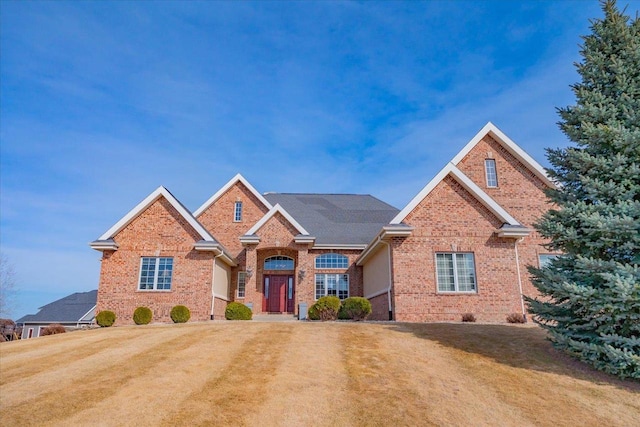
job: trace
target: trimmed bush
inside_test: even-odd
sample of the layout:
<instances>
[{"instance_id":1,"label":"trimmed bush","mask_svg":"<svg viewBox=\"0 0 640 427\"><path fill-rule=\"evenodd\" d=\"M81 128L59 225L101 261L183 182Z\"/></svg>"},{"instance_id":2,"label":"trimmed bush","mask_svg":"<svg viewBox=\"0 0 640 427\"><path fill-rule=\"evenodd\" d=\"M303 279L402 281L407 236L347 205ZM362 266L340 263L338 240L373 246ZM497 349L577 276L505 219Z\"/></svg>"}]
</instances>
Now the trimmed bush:
<instances>
[{"instance_id":1,"label":"trimmed bush","mask_svg":"<svg viewBox=\"0 0 640 427\"><path fill-rule=\"evenodd\" d=\"M170 316L174 323L186 323L190 318L190 310L186 306L182 305L175 305L170 312Z\"/></svg>"},{"instance_id":2,"label":"trimmed bush","mask_svg":"<svg viewBox=\"0 0 640 427\"><path fill-rule=\"evenodd\" d=\"M145 325L151 322L153 315L152 310L147 307L142 306L137 308L134 312L133 317L134 322L138 325Z\"/></svg>"},{"instance_id":3,"label":"trimmed bush","mask_svg":"<svg viewBox=\"0 0 640 427\"><path fill-rule=\"evenodd\" d=\"M252 320L252 312L250 308L243 304L238 302L230 302L227 306L225 312L225 318L228 320Z\"/></svg>"},{"instance_id":4,"label":"trimmed bush","mask_svg":"<svg viewBox=\"0 0 640 427\"><path fill-rule=\"evenodd\" d=\"M320 318L320 320L324 321L335 320L337 319L341 304L339 298L335 296L325 296L318 299L314 305Z\"/></svg>"},{"instance_id":5,"label":"trimmed bush","mask_svg":"<svg viewBox=\"0 0 640 427\"><path fill-rule=\"evenodd\" d=\"M526 323L526 320L523 314L519 313L510 313L506 318L507 322L515 324L518 323L522 324Z\"/></svg>"},{"instance_id":6,"label":"trimmed bush","mask_svg":"<svg viewBox=\"0 0 640 427\"><path fill-rule=\"evenodd\" d=\"M311 320L320 320L320 316L315 305L315 304L308 308L308 319Z\"/></svg>"},{"instance_id":7,"label":"trimmed bush","mask_svg":"<svg viewBox=\"0 0 640 427\"><path fill-rule=\"evenodd\" d=\"M40 333L40 336L54 335L57 334L66 333L66 329L63 325L59 324L51 324L46 327L43 328Z\"/></svg>"},{"instance_id":8,"label":"trimmed bush","mask_svg":"<svg viewBox=\"0 0 640 427\"><path fill-rule=\"evenodd\" d=\"M365 298L361 297L349 297L343 301L338 314L338 318L343 319L352 319L358 321L364 320L371 314L372 310L371 304L369 300Z\"/></svg>"},{"instance_id":9,"label":"trimmed bush","mask_svg":"<svg viewBox=\"0 0 640 427\"><path fill-rule=\"evenodd\" d=\"M109 327L113 325L116 319L116 316L114 312L107 310L103 310L98 313L95 318L97 324L101 327Z\"/></svg>"},{"instance_id":10,"label":"trimmed bush","mask_svg":"<svg viewBox=\"0 0 640 427\"><path fill-rule=\"evenodd\" d=\"M462 315L462 322L476 322L476 318L474 314L470 313L466 313Z\"/></svg>"}]
</instances>

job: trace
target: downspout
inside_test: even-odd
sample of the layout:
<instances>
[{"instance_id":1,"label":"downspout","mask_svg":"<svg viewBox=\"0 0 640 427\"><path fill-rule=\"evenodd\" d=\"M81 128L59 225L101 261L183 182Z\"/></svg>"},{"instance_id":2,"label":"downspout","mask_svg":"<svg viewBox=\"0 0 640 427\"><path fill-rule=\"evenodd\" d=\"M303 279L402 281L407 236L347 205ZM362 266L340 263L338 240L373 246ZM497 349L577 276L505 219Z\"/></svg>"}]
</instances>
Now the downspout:
<instances>
[{"instance_id":1,"label":"downspout","mask_svg":"<svg viewBox=\"0 0 640 427\"><path fill-rule=\"evenodd\" d=\"M217 264L216 262L217 258L221 257L224 254L221 250L220 254L216 255L214 258L213 263L212 282L211 286L212 296L211 305L210 320L214 320L214 313L215 297L215 293L214 289L215 281L216 268Z\"/></svg>"},{"instance_id":2,"label":"downspout","mask_svg":"<svg viewBox=\"0 0 640 427\"><path fill-rule=\"evenodd\" d=\"M524 239L523 237L516 240L514 244L516 260L517 273L518 277L518 282L520 295L521 309L523 317L525 322L527 321L526 312L524 303L524 299L520 269L519 262L518 244Z\"/></svg>"}]
</instances>

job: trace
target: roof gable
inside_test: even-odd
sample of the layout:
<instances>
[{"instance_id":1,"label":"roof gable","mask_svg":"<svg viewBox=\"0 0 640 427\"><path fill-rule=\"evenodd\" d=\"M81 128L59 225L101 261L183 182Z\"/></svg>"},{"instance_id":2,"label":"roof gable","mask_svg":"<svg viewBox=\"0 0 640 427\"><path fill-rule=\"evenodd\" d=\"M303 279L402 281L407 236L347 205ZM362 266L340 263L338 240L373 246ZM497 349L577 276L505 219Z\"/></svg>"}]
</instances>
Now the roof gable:
<instances>
[{"instance_id":1,"label":"roof gable","mask_svg":"<svg viewBox=\"0 0 640 427\"><path fill-rule=\"evenodd\" d=\"M277 204L271 208L254 226L249 229L245 235L255 235L258 230L270 219L277 213L280 213L300 234L305 236L309 236L309 232L296 221L280 204Z\"/></svg>"},{"instance_id":2,"label":"roof gable","mask_svg":"<svg viewBox=\"0 0 640 427\"><path fill-rule=\"evenodd\" d=\"M450 176L471 194L499 219L510 226L520 226L522 225L476 184L452 163L448 163L408 204L396 217L391 220L390 224L401 224L408 214L415 209L422 200L435 189L435 188L446 176Z\"/></svg>"},{"instance_id":3,"label":"roof gable","mask_svg":"<svg viewBox=\"0 0 640 427\"><path fill-rule=\"evenodd\" d=\"M467 144L450 162L457 166L465 157L485 136L489 135L505 149L517 159L546 185L551 188L555 188L555 185L546 173L543 167L507 136L496 126L492 123L488 122Z\"/></svg>"},{"instance_id":4,"label":"roof gable","mask_svg":"<svg viewBox=\"0 0 640 427\"><path fill-rule=\"evenodd\" d=\"M98 242L103 241L107 241L116 235L143 212L151 206L156 201L162 197L164 197L199 235L204 242L216 242L214 238L176 198L164 187L160 186L130 211L108 230L98 238Z\"/></svg>"},{"instance_id":5,"label":"roof gable","mask_svg":"<svg viewBox=\"0 0 640 427\"><path fill-rule=\"evenodd\" d=\"M249 183L242 175L238 173L193 213L196 218L201 215L206 209L214 203L234 185L238 182L240 182L268 209L272 209L272 205Z\"/></svg>"}]
</instances>

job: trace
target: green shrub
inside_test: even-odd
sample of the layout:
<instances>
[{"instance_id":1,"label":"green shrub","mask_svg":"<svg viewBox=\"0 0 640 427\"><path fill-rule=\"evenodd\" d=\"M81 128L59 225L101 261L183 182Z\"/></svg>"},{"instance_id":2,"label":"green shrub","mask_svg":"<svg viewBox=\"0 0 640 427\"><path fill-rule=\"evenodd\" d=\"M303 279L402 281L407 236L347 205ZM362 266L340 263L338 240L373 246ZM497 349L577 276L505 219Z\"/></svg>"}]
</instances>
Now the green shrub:
<instances>
[{"instance_id":1,"label":"green shrub","mask_svg":"<svg viewBox=\"0 0 640 427\"><path fill-rule=\"evenodd\" d=\"M98 313L95 318L97 324L101 327L109 327L113 325L116 319L116 316L114 312L107 310L103 310Z\"/></svg>"},{"instance_id":2,"label":"green shrub","mask_svg":"<svg viewBox=\"0 0 640 427\"><path fill-rule=\"evenodd\" d=\"M66 329L63 325L59 324L50 324L42 329L40 332L40 336L54 335L57 334L66 333Z\"/></svg>"},{"instance_id":3,"label":"green shrub","mask_svg":"<svg viewBox=\"0 0 640 427\"><path fill-rule=\"evenodd\" d=\"M230 302L227 306L225 312L225 318L228 320L252 320L252 312L250 308L241 303L237 302Z\"/></svg>"},{"instance_id":4,"label":"green shrub","mask_svg":"<svg viewBox=\"0 0 640 427\"><path fill-rule=\"evenodd\" d=\"M186 306L182 305L175 305L170 312L170 316L174 323L186 323L190 318L190 310Z\"/></svg>"},{"instance_id":5,"label":"green shrub","mask_svg":"<svg viewBox=\"0 0 640 427\"><path fill-rule=\"evenodd\" d=\"M364 320L370 315L372 311L372 307L370 302L368 299L361 297L349 297L343 301L339 311L338 316L341 319L352 319L358 321Z\"/></svg>"},{"instance_id":6,"label":"green shrub","mask_svg":"<svg viewBox=\"0 0 640 427\"><path fill-rule=\"evenodd\" d=\"M311 306L310 306L307 313L309 321L310 320L320 320L320 316L315 305L315 304Z\"/></svg>"},{"instance_id":7,"label":"green shrub","mask_svg":"<svg viewBox=\"0 0 640 427\"><path fill-rule=\"evenodd\" d=\"M462 322L476 322L476 318L474 314L470 313L466 313L462 315Z\"/></svg>"},{"instance_id":8,"label":"green shrub","mask_svg":"<svg viewBox=\"0 0 640 427\"><path fill-rule=\"evenodd\" d=\"M151 309L147 307L139 307L134 311L133 318L134 322L138 325L145 325L151 322L153 314Z\"/></svg>"},{"instance_id":9,"label":"green shrub","mask_svg":"<svg viewBox=\"0 0 640 427\"><path fill-rule=\"evenodd\" d=\"M340 310L340 301L338 297L334 296L326 296L317 300L314 305L320 318L321 321L335 320L337 319L339 308Z\"/></svg>"}]
</instances>

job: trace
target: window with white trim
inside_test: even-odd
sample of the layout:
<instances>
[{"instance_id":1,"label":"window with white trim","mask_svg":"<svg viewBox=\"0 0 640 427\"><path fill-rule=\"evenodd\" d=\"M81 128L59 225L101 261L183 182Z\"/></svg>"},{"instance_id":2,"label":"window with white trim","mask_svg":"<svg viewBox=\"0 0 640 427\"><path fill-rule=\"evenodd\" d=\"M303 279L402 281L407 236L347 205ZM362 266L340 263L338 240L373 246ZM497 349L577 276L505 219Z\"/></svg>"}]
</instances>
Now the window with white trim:
<instances>
[{"instance_id":1,"label":"window with white trim","mask_svg":"<svg viewBox=\"0 0 640 427\"><path fill-rule=\"evenodd\" d=\"M497 170L496 165L496 161L493 159L485 159L485 168L487 187L498 187Z\"/></svg>"},{"instance_id":2,"label":"window with white trim","mask_svg":"<svg viewBox=\"0 0 640 427\"><path fill-rule=\"evenodd\" d=\"M141 264L139 282L139 290L161 290L165 291L171 289L173 266L173 258L167 257L143 257L141 260Z\"/></svg>"},{"instance_id":3,"label":"window with white trim","mask_svg":"<svg viewBox=\"0 0 640 427\"><path fill-rule=\"evenodd\" d=\"M315 274L315 300L325 296L336 296L342 300L348 298L349 294L349 278L348 274Z\"/></svg>"},{"instance_id":4,"label":"window with white trim","mask_svg":"<svg viewBox=\"0 0 640 427\"><path fill-rule=\"evenodd\" d=\"M547 266L551 263L552 260L556 259L559 255L551 254L539 254L539 268L543 268Z\"/></svg>"},{"instance_id":5,"label":"window with white trim","mask_svg":"<svg viewBox=\"0 0 640 427\"><path fill-rule=\"evenodd\" d=\"M473 253L436 253L436 265L438 292L468 292L477 292L475 266L474 257Z\"/></svg>"},{"instance_id":6,"label":"window with white trim","mask_svg":"<svg viewBox=\"0 0 640 427\"><path fill-rule=\"evenodd\" d=\"M246 285L246 272L242 271L238 272L237 291L237 297L239 298L243 298L245 297Z\"/></svg>"},{"instance_id":7,"label":"window with white trim","mask_svg":"<svg viewBox=\"0 0 640 427\"><path fill-rule=\"evenodd\" d=\"M273 257L266 258L264 262L264 270L294 270L295 263L293 259L289 257L283 256L271 256Z\"/></svg>"},{"instance_id":8,"label":"window with white trim","mask_svg":"<svg viewBox=\"0 0 640 427\"><path fill-rule=\"evenodd\" d=\"M348 257L340 254L334 253L329 253L320 255L315 258L315 269L347 269L349 264Z\"/></svg>"},{"instance_id":9,"label":"window with white trim","mask_svg":"<svg viewBox=\"0 0 640 427\"><path fill-rule=\"evenodd\" d=\"M234 205L234 222L241 222L242 220L242 202L240 201L236 201Z\"/></svg>"}]
</instances>

